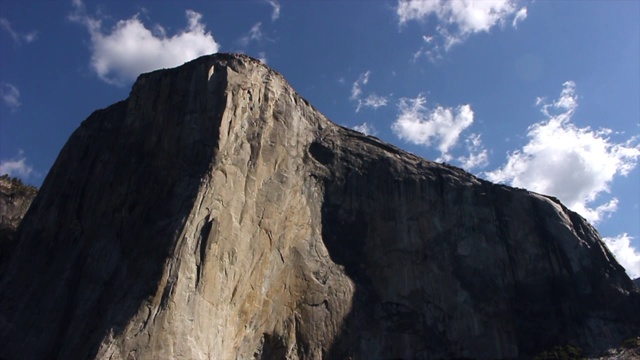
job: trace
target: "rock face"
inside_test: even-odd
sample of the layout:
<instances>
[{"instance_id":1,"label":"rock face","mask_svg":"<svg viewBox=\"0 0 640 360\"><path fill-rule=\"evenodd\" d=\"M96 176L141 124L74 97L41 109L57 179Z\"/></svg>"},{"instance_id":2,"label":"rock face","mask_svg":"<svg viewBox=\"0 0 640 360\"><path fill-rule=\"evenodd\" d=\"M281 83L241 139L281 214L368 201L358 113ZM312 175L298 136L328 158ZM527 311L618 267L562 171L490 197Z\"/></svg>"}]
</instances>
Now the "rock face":
<instances>
[{"instance_id":1,"label":"rock face","mask_svg":"<svg viewBox=\"0 0 640 360\"><path fill-rule=\"evenodd\" d=\"M68 140L18 231L15 254L0 272L0 359L346 359L527 358L556 345L573 344L593 353L640 333L640 294L589 223L552 198L484 181L456 168L426 161L373 138L333 124L296 93L278 73L245 56L218 54L191 61L181 67L140 75L128 99L92 114Z\"/></svg>"},{"instance_id":2,"label":"rock face","mask_svg":"<svg viewBox=\"0 0 640 360\"><path fill-rule=\"evenodd\" d=\"M8 260L15 244L15 233L17 228L30 206L37 193L37 188L23 184L19 179L11 178L7 175L0 176L0 177L0 267L3 262Z\"/></svg>"}]
</instances>

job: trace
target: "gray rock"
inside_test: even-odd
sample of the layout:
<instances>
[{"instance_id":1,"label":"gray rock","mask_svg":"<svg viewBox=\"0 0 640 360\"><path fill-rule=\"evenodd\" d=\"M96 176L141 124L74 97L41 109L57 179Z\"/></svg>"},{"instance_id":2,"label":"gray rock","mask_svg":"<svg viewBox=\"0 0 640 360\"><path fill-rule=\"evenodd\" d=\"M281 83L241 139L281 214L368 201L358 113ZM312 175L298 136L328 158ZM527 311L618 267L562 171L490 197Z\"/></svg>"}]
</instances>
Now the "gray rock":
<instances>
[{"instance_id":1,"label":"gray rock","mask_svg":"<svg viewBox=\"0 0 640 360\"><path fill-rule=\"evenodd\" d=\"M22 181L16 178L12 178L5 174L0 177L0 265L9 259L15 244L15 233L20 223L30 206L37 193L37 189L32 186L23 184Z\"/></svg>"},{"instance_id":2,"label":"gray rock","mask_svg":"<svg viewBox=\"0 0 640 360\"><path fill-rule=\"evenodd\" d=\"M558 345L573 344L593 353L609 348L640 332L640 294L591 225L553 198L487 182L456 168L424 160L371 137L333 124L294 91L281 75L247 56L218 54L191 61L181 67L140 75L128 99L92 114L68 140L18 231L14 256L0 271L0 356L9 359L340 359L527 358Z\"/></svg>"}]
</instances>

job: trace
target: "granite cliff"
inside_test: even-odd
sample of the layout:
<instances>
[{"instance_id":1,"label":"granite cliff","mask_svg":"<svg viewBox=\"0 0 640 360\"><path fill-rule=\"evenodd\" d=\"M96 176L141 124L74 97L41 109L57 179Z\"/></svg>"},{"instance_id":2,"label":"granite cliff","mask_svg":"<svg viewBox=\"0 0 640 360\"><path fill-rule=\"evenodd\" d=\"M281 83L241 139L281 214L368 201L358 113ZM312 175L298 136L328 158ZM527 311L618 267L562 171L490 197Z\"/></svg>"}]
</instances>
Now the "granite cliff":
<instances>
[{"instance_id":1,"label":"granite cliff","mask_svg":"<svg viewBox=\"0 0 640 360\"><path fill-rule=\"evenodd\" d=\"M424 160L371 137L333 124L291 88L282 75L243 55L214 54L176 68L140 75L127 99L91 114L77 129L62 150L16 234L17 245L9 262L0 268L0 359L352 359L527 358L556 346L573 345L595 354L640 333L640 294L591 225L553 198L484 181L456 168Z\"/></svg>"}]
</instances>

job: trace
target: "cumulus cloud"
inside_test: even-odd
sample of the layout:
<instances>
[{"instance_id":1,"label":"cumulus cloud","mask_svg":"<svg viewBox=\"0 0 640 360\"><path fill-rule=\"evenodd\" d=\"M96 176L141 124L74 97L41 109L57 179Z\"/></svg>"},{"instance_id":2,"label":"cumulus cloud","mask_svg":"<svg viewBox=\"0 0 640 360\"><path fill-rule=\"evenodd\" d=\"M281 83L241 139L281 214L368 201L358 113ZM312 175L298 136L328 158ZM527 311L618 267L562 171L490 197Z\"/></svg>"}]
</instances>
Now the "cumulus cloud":
<instances>
[{"instance_id":1,"label":"cumulus cloud","mask_svg":"<svg viewBox=\"0 0 640 360\"><path fill-rule=\"evenodd\" d=\"M202 15L192 10L186 10L187 26L172 36L167 35L162 27L158 25L154 26L154 31L148 29L136 15L126 20L121 20L109 31L103 31L102 26L102 19L93 17L87 14L85 7L81 0L73 0L74 11L69 15L69 19L85 26L89 32L91 39L91 67L103 81L112 84L121 85L136 78L141 73L163 68L175 67L200 56L218 51L219 45L202 22Z\"/></svg>"},{"instance_id":2,"label":"cumulus cloud","mask_svg":"<svg viewBox=\"0 0 640 360\"><path fill-rule=\"evenodd\" d=\"M272 8L271 20L273 21L277 20L280 16L281 7L279 3L277 1L273 0L269 0L268 2L269 4Z\"/></svg>"},{"instance_id":3,"label":"cumulus cloud","mask_svg":"<svg viewBox=\"0 0 640 360\"><path fill-rule=\"evenodd\" d=\"M11 159L0 160L0 174L7 174L12 177L19 177L23 179L26 179L34 173L33 167L27 164L27 160L22 151L20 151L18 157Z\"/></svg>"},{"instance_id":4,"label":"cumulus cloud","mask_svg":"<svg viewBox=\"0 0 640 360\"><path fill-rule=\"evenodd\" d=\"M632 237L625 233L624 233L615 237L605 237L603 239L607 246L614 255L616 259L626 270L628 276L633 279L640 277L640 252L639 252L631 246Z\"/></svg>"},{"instance_id":5,"label":"cumulus cloud","mask_svg":"<svg viewBox=\"0 0 640 360\"><path fill-rule=\"evenodd\" d=\"M511 26L516 27L518 23L526 19L527 13L526 7L518 8L516 0L484 0L480 1L472 0L399 0L396 8L399 24L403 25L410 21L425 21L433 17L437 22L436 33L423 37L426 42L419 51L414 54L414 59L424 54L433 60L439 57L442 50L448 51L451 47L464 41L472 34L483 32L488 32L497 25L503 26L512 17Z\"/></svg>"},{"instance_id":6,"label":"cumulus cloud","mask_svg":"<svg viewBox=\"0 0 640 360\"><path fill-rule=\"evenodd\" d=\"M457 159L461 167L468 171L476 168L480 168L484 167L488 165L488 153L486 149L483 144L480 134L470 134L465 140L465 144L467 149L468 155L458 157Z\"/></svg>"},{"instance_id":7,"label":"cumulus cloud","mask_svg":"<svg viewBox=\"0 0 640 360\"><path fill-rule=\"evenodd\" d=\"M427 100L421 93L417 98L413 99L409 98L402 98L399 103L399 114L392 126L393 132L401 139L417 145L431 146L435 145L441 154L439 161L449 161L453 156L448 152L458 142L460 134L473 123L474 114L469 104L461 105L455 108L451 108L440 106L430 109L425 106Z\"/></svg>"},{"instance_id":8,"label":"cumulus cloud","mask_svg":"<svg viewBox=\"0 0 640 360\"><path fill-rule=\"evenodd\" d=\"M362 133L366 135L375 135L377 132L374 126L365 122L360 125L354 126L353 129Z\"/></svg>"},{"instance_id":9,"label":"cumulus cloud","mask_svg":"<svg viewBox=\"0 0 640 360\"><path fill-rule=\"evenodd\" d=\"M17 87L11 84L7 83L3 83L0 87L0 95L4 103L13 111L17 110L21 106L20 97L20 93Z\"/></svg>"},{"instance_id":10,"label":"cumulus cloud","mask_svg":"<svg viewBox=\"0 0 640 360\"><path fill-rule=\"evenodd\" d=\"M11 24L8 20L4 18L0 18L0 26L9 34L16 44L21 44L23 41L27 43L31 43L37 39L37 31L31 31L27 33L22 33L14 30Z\"/></svg>"},{"instance_id":11,"label":"cumulus cloud","mask_svg":"<svg viewBox=\"0 0 640 360\"><path fill-rule=\"evenodd\" d=\"M537 98L536 103L540 106L545 119L530 126L527 131L528 143L521 148L508 154L506 163L501 167L485 174L489 180L507 183L513 186L526 188L537 192L556 196L571 209L579 213L592 223L597 223L616 210L618 199L612 198L603 202L602 195L608 193L610 185L617 176L625 176L635 167L640 155L640 146L637 139L633 137L623 142L616 142L610 139L612 131L606 128L598 129L577 126L571 122L578 104L575 82L566 81L559 98L549 103L542 98Z\"/></svg>"}]
</instances>

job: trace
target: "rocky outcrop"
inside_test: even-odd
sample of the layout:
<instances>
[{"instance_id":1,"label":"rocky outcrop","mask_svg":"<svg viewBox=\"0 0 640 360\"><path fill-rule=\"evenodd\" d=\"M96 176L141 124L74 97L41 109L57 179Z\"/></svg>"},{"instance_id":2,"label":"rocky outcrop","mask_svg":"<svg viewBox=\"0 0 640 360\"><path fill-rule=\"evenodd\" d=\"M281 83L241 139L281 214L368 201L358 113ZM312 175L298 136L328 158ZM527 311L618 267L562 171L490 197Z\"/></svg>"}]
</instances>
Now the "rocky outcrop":
<instances>
[{"instance_id":1,"label":"rocky outcrop","mask_svg":"<svg viewBox=\"0 0 640 360\"><path fill-rule=\"evenodd\" d=\"M11 262L0 270L0 356L9 359L346 359L527 358L558 345L572 344L593 353L640 333L640 294L604 245L595 229L553 198L487 182L461 170L421 159L373 138L333 124L296 93L278 73L245 56L218 54L201 58L177 68L140 75L128 99L92 114L68 140L17 233L18 244Z\"/></svg>"},{"instance_id":2,"label":"rocky outcrop","mask_svg":"<svg viewBox=\"0 0 640 360\"><path fill-rule=\"evenodd\" d=\"M18 178L12 178L5 174L0 177L0 265L9 258L15 244L15 233L17 228L30 206L37 193L37 189L32 186L23 184Z\"/></svg>"}]
</instances>

